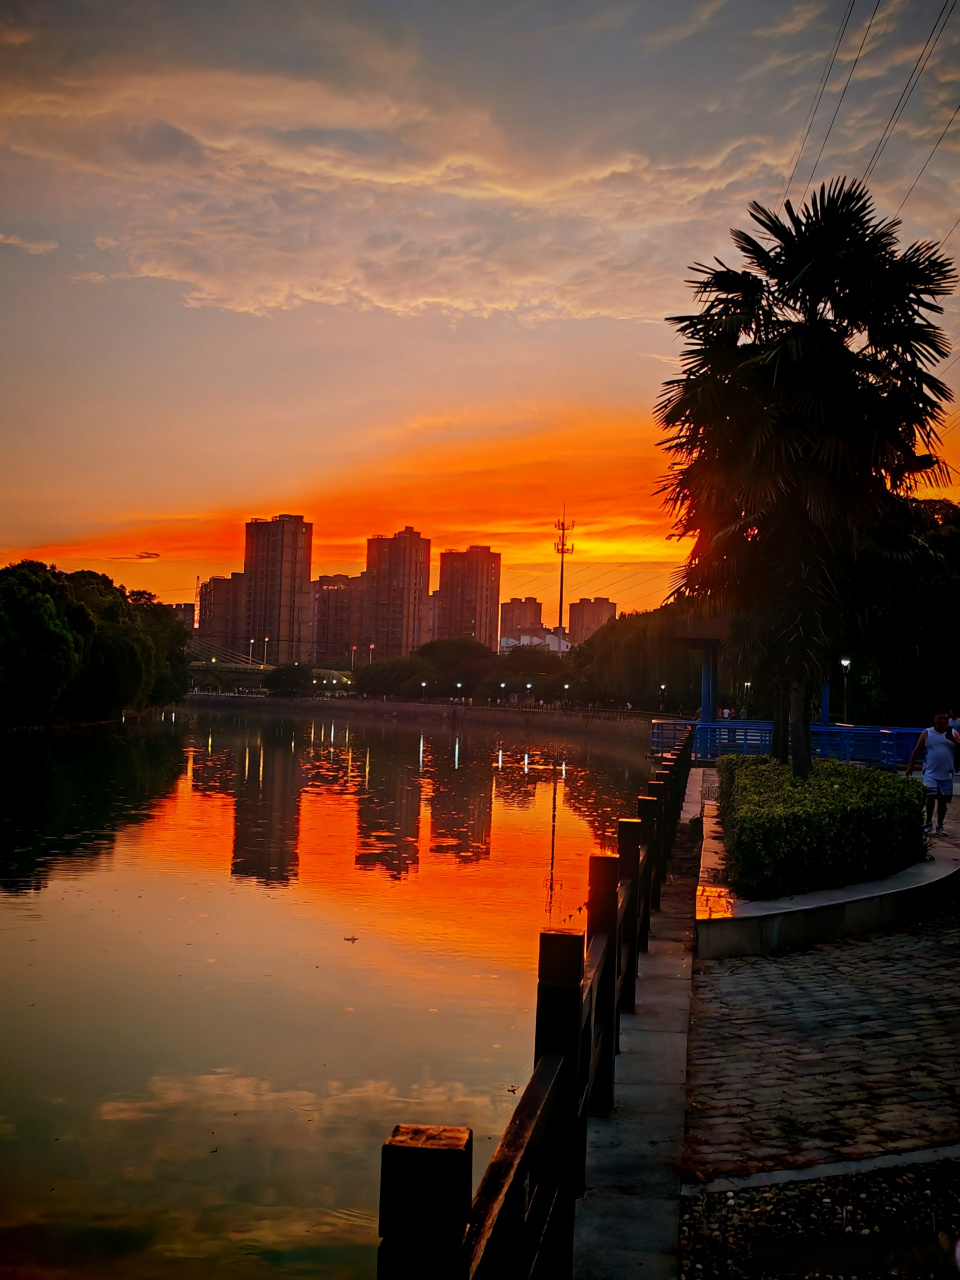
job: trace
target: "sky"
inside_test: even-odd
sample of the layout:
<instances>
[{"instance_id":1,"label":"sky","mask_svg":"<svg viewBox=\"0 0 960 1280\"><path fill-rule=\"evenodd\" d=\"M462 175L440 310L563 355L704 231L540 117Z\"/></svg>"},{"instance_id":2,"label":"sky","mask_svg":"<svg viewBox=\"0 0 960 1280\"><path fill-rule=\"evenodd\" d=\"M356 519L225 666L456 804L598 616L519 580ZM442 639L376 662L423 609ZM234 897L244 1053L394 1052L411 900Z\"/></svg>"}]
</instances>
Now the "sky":
<instances>
[{"instance_id":1,"label":"sky","mask_svg":"<svg viewBox=\"0 0 960 1280\"><path fill-rule=\"evenodd\" d=\"M555 519L575 520L567 596L608 595L625 610L658 605L683 554L655 492L665 465L652 412L663 380L676 374L679 345L665 317L689 309L690 265L717 256L737 262L728 237L754 199L777 206L799 153L788 195L799 200L811 179L862 175L940 14L947 21L869 180L880 214L902 214L904 241L944 238L960 216L960 115L910 189L960 101L960 14L942 0L855 0L804 148L804 127L850 0L589 0L330 0L23 0L0 0L0 563L30 555L69 569L90 566L169 601L193 599L196 578L241 568L245 519L297 512L314 521L313 573L360 571L367 537L414 524L439 550L481 542L503 553L502 595L535 594L556 610ZM946 332L960 341L960 301L946 304ZM960 433L947 433L946 458L960 467ZM944 377L958 387L959 362Z\"/></svg>"}]
</instances>

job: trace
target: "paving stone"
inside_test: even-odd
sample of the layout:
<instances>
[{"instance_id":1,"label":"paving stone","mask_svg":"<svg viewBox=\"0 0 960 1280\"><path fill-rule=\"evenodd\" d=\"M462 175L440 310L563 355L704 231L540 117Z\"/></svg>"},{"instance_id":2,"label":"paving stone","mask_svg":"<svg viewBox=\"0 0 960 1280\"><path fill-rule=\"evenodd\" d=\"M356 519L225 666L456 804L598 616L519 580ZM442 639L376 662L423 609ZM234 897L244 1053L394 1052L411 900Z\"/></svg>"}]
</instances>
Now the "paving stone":
<instances>
[{"instance_id":1,"label":"paving stone","mask_svg":"<svg viewBox=\"0 0 960 1280\"><path fill-rule=\"evenodd\" d=\"M960 1140L960 928L955 907L944 903L937 918L865 937L843 939L802 953L695 963L688 1053L685 1167L697 1179L747 1173L764 1168L784 1168L934 1146Z\"/></svg>"}]
</instances>

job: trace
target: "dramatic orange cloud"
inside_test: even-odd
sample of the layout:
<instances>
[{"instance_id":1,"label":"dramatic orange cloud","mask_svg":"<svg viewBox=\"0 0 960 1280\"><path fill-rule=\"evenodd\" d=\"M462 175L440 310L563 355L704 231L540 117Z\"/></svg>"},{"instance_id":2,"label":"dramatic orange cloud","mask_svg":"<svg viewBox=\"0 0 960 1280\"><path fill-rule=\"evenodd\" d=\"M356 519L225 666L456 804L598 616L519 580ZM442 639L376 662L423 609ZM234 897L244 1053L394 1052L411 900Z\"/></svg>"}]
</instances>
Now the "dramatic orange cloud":
<instances>
[{"instance_id":1,"label":"dramatic orange cloud","mask_svg":"<svg viewBox=\"0 0 960 1280\"><path fill-rule=\"evenodd\" d=\"M491 430L489 411L470 410L451 417L411 420L382 435L382 448L371 460L275 498L255 510L203 513L126 524L81 541L17 549L9 558L29 555L68 569L91 566L130 586L148 587L169 600L190 598L193 579L242 568L244 520L292 509L314 521L314 572L357 572L363 566L366 537L412 524L432 540L435 575L440 550L470 543L490 544L504 555L503 593L536 594L553 608L557 592L553 526L565 502L568 518L576 521L567 599L578 593L608 594L624 608L648 607L663 598L670 571L682 557L681 547L667 540L670 522L654 494L666 460L654 446L655 430L648 416L586 407L527 405L502 414L501 424ZM539 425L517 428L517 421Z\"/></svg>"}]
</instances>

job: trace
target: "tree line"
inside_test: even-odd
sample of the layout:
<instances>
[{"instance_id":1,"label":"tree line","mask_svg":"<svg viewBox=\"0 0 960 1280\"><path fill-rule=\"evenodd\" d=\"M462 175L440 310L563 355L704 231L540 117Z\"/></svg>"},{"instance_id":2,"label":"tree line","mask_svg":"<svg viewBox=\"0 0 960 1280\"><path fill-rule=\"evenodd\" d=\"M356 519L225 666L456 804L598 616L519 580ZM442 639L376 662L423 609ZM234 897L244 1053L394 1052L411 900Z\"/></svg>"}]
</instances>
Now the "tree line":
<instances>
[{"instance_id":1,"label":"tree line","mask_svg":"<svg viewBox=\"0 0 960 1280\"><path fill-rule=\"evenodd\" d=\"M57 722L87 722L115 718L125 708L140 709L168 704L183 696L189 688L186 629L173 612L150 592L124 589L105 575L86 570L67 573L33 560L0 568L0 722L8 726L46 725Z\"/></svg>"}]
</instances>

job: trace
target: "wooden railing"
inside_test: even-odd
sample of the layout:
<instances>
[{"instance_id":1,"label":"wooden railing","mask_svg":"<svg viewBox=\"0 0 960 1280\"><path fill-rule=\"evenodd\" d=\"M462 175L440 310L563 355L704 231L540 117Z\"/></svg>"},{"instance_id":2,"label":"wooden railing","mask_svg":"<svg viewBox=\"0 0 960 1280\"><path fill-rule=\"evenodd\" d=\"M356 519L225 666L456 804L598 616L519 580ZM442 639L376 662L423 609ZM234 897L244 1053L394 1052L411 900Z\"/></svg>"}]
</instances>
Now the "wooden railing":
<instances>
[{"instance_id":1,"label":"wooden railing","mask_svg":"<svg viewBox=\"0 0 960 1280\"><path fill-rule=\"evenodd\" d=\"M575 1201L585 1190L588 1115L608 1115L613 1111L620 1014L635 1010L639 952L647 951L651 911L659 908L660 890L681 813L692 756L692 734L688 732L664 758L638 803L638 816L618 821L618 853L590 857L586 933L563 928L540 933L533 1072L475 1195L471 1197L473 1131L450 1126L398 1125L383 1146L381 1166L378 1277L383 1280L569 1280L573 1272Z\"/></svg>"}]
</instances>

